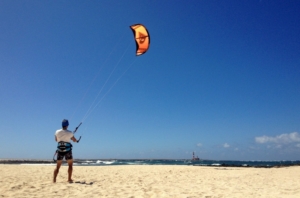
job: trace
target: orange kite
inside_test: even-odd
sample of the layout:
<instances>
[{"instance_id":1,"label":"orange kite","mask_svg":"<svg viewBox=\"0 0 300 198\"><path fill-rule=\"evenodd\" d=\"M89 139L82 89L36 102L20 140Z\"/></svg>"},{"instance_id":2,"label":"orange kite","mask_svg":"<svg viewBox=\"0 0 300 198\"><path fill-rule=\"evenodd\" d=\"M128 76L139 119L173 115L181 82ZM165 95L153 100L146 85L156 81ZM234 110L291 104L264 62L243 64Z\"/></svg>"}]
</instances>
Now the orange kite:
<instances>
[{"instance_id":1,"label":"orange kite","mask_svg":"<svg viewBox=\"0 0 300 198\"><path fill-rule=\"evenodd\" d=\"M129 27L132 29L136 43L136 55L138 56L144 54L149 49L150 43L150 36L145 26L141 24L136 24Z\"/></svg>"}]
</instances>

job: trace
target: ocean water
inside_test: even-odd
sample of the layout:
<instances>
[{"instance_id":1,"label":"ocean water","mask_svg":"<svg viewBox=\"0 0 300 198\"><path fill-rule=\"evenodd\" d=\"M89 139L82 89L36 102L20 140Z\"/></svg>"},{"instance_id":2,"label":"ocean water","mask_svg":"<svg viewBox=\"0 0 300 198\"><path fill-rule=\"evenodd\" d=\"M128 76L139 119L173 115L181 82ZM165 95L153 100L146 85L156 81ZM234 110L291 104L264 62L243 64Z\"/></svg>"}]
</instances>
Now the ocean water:
<instances>
[{"instance_id":1,"label":"ocean water","mask_svg":"<svg viewBox=\"0 0 300 198\"><path fill-rule=\"evenodd\" d=\"M128 165L172 165L195 166L199 166L234 167L272 167L295 166L300 166L300 160L294 161L245 161L215 160L203 160L195 161L188 159L185 160L183 159L174 160L170 159L78 159L74 159L74 166L105 166ZM57 165L53 160L38 160L30 159L18 160L0 159L0 164L11 164L34 165ZM62 165L67 165L65 160Z\"/></svg>"},{"instance_id":2,"label":"ocean water","mask_svg":"<svg viewBox=\"0 0 300 198\"><path fill-rule=\"evenodd\" d=\"M216 166L249 167L264 167L285 166L289 166L300 165L300 161L232 161L226 160L222 161L210 160L201 160L197 161L189 160L175 160L153 159L141 159L133 160L135 159L125 160L126 159L120 160L121 159L115 160L99 160L91 159L89 160L76 160L74 163L75 166L102 166L125 165L182 165L205 166Z\"/></svg>"}]
</instances>

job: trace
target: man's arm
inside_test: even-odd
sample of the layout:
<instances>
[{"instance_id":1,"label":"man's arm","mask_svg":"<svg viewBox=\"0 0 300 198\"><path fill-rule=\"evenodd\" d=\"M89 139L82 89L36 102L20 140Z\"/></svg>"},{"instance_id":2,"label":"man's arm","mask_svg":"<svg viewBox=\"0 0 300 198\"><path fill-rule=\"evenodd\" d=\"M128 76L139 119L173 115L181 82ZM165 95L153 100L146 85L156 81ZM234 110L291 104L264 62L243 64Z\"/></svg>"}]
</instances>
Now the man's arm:
<instances>
[{"instance_id":1,"label":"man's arm","mask_svg":"<svg viewBox=\"0 0 300 198\"><path fill-rule=\"evenodd\" d=\"M71 139L73 142L77 142L77 139L73 136Z\"/></svg>"}]
</instances>

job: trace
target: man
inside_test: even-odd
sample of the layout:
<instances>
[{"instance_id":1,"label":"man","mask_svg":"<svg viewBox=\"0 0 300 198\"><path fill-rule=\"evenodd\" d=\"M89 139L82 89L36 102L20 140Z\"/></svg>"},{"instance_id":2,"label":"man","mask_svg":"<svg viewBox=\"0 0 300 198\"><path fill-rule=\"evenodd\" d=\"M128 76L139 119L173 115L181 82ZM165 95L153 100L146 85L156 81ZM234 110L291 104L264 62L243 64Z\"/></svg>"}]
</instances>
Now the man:
<instances>
[{"instance_id":1,"label":"man","mask_svg":"<svg viewBox=\"0 0 300 198\"><path fill-rule=\"evenodd\" d=\"M72 178L73 162L72 149L72 145L70 142L71 139L73 142L77 142L77 140L72 132L68 130L69 123L68 120L64 119L62 122L62 129L57 130L55 133L55 141L58 142L57 157L57 164L55 169L54 172L53 182L55 183L56 182L56 178L59 172L60 166L61 168L63 158L65 158L68 164L68 182L73 182Z\"/></svg>"}]
</instances>

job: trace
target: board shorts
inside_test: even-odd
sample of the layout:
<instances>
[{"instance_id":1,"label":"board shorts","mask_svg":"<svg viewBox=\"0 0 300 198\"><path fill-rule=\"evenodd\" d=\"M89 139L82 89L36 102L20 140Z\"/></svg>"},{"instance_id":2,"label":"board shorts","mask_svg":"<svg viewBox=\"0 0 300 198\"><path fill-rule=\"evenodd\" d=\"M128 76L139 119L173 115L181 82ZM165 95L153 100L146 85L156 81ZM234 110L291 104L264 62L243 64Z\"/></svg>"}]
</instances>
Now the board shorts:
<instances>
[{"instance_id":1,"label":"board shorts","mask_svg":"<svg viewBox=\"0 0 300 198\"><path fill-rule=\"evenodd\" d=\"M66 160L70 160L73 159L72 153L72 149L71 151L65 152L58 152L57 155L57 160L63 160L65 157Z\"/></svg>"}]
</instances>

